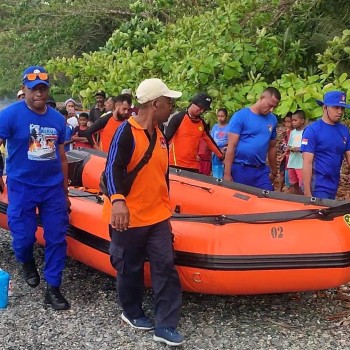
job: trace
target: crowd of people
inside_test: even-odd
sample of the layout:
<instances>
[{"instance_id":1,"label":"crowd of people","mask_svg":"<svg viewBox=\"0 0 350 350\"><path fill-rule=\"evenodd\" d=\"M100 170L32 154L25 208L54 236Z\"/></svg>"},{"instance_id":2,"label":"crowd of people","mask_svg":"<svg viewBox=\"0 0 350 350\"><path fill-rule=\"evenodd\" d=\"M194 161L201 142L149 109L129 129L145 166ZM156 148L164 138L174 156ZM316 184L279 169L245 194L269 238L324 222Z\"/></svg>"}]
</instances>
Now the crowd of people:
<instances>
[{"instance_id":1,"label":"crowd of people","mask_svg":"<svg viewBox=\"0 0 350 350\"><path fill-rule=\"evenodd\" d=\"M338 188L343 157L350 165L350 136L348 128L339 122L348 106L345 93L338 91L326 92L323 101L316 101L322 108L322 118L307 125L305 112L301 110L289 113L284 118L284 131L277 143L277 119L273 112L281 100L281 93L274 87L267 87L255 103L234 113L229 121L229 113L224 107L217 110L217 122L211 130L203 118L204 113L211 109L212 97L203 92L197 93L184 111L174 112L175 100L181 97L182 93L168 88L160 79L147 79L141 82L135 92L137 107L133 105L133 95L130 89L123 89L119 95L107 97L104 91L96 91L95 96L96 102L89 113L76 111L77 102L71 98L65 101L64 108L57 110L57 104L49 94L50 82L46 70L40 66L30 66L22 73L23 85L17 96L18 101L0 112L0 143L6 143L7 150L6 169L9 204L7 214L16 258L21 264L25 281L32 288L39 286L40 280L33 254L38 213L42 222L46 241L44 275L47 285L45 300L54 310L67 310L71 306L60 290L66 254L66 231L68 226L70 202L68 195L67 161L65 152L72 148L94 148L108 153L103 179L107 193L106 205L109 216L111 241L110 250L111 265L118 271L117 286L118 296L122 310L121 319L133 328L147 330L154 329L154 340L175 346L183 344L184 338L177 328L181 310L181 288L174 260L170 219L172 215L169 196L169 165L180 169L215 177L219 181L233 181L272 192L279 171L279 190L286 186L289 192L322 198L335 199ZM152 286L154 291L154 322L143 312L144 266L146 256L150 262ZM0 172L2 176L4 165L0 160ZM5 186L0 176L0 188ZM278 170L277 149L280 153Z\"/></svg>"},{"instance_id":2,"label":"crowd of people","mask_svg":"<svg viewBox=\"0 0 350 350\"><path fill-rule=\"evenodd\" d=\"M319 137L309 142L303 135L310 137L309 133L318 125L323 127L319 130L325 133L325 127L330 126L328 131L342 136L343 140L348 139L346 131L338 122L344 113L344 109L348 107L345 94L339 91L333 91L325 94L325 101L316 101L324 110L319 122L307 125L306 113L302 110L288 113L283 119L285 129L278 139L277 134L277 119L273 112L280 102L281 96L278 90L269 86L254 105L238 110L229 120L229 112L224 108L219 108L216 113L217 121L211 130L203 118L204 113L211 109L212 97L205 93L198 93L191 100L186 110L171 114L170 120L161 126L169 146L169 164L174 167L215 177L218 181L226 180L244 184L271 191L276 190L323 198L335 199L340 177L338 171L344 156L348 162L347 142L344 149L338 148L335 156L323 148L323 140ZM132 89L123 89L120 95L107 97L105 92L100 90L95 93L96 104L92 107L89 114L76 112L76 102L70 98L64 104L65 108L60 111L66 118L66 131L65 150L87 147L108 152L114 133L124 121L138 114L138 108L133 105ZM17 99L24 99L24 90L18 90ZM48 104L56 103L50 96ZM310 142L317 142L311 150ZM324 162L324 158L328 158L333 162ZM332 117L334 112L336 117Z\"/></svg>"}]
</instances>

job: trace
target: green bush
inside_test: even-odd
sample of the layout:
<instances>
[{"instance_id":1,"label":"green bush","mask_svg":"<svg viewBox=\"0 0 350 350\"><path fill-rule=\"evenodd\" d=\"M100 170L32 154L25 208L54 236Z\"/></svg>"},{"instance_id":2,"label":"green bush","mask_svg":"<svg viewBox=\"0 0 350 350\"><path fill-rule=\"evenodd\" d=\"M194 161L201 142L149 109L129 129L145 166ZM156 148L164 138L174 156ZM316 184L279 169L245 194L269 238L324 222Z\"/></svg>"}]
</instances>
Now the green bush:
<instances>
[{"instance_id":1,"label":"green bush","mask_svg":"<svg viewBox=\"0 0 350 350\"><path fill-rule=\"evenodd\" d=\"M230 113L254 102L268 84L276 87L282 92L282 102L276 110L277 114L282 116L289 112L300 108L305 110L309 118L316 118L322 112L315 102L315 98L322 98L323 93L332 89L341 89L348 92L350 83L346 74L339 75L337 68L348 49L348 32L344 32L344 38L337 40L335 44L330 43L325 52L317 58L318 69L317 74L307 75L302 65L305 51L303 46L299 40L290 40L286 44L285 38L260 25L273 20L276 11L281 11L276 1L259 1L260 6L264 5L269 6L269 11L254 11L257 0L237 0L232 2L220 1L221 6L197 16L186 16L171 24L163 25L158 21L138 17L115 32L105 46L98 51L78 57L52 59L47 66L56 77L65 76L72 84L71 89L73 94L81 96L86 106L93 101L94 92L99 89L103 89L110 95L117 95L125 87L135 89L139 82L148 77L157 77L162 79L171 87L183 91L183 97L179 105L186 108L189 99L195 92L206 91L214 97L214 110L205 117L212 123L215 121L215 109L226 106ZM339 53L332 58L331 54Z\"/></svg>"}]
</instances>

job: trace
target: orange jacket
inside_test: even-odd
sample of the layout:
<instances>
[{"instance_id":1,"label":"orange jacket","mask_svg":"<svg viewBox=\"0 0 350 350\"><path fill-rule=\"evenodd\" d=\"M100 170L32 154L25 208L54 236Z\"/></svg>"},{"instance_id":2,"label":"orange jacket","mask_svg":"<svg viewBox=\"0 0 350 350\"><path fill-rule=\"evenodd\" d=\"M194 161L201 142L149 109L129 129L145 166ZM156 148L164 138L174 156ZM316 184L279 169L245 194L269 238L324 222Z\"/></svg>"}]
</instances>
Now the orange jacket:
<instances>
[{"instance_id":1,"label":"orange jacket","mask_svg":"<svg viewBox=\"0 0 350 350\"><path fill-rule=\"evenodd\" d=\"M101 130L100 135L100 141L99 146L102 151L107 152L108 152L114 135L116 131L119 127L124 121L122 120L117 120L113 117L110 117L108 121L104 128Z\"/></svg>"},{"instance_id":2,"label":"orange jacket","mask_svg":"<svg viewBox=\"0 0 350 350\"><path fill-rule=\"evenodd\" d=\"M116 199L125 199L127 205L130 213L130 227L139 227L151 225L167 219L171 216L171 211L168 187L169 180L168 175L168 150L165 137L158 127L153 131L157 133L157 140L150 160L139 172L131 187L129 194L125 195L125 187L123 187L123 179L127 173L134 169L143 157L150 143L150 137L147 130L143 129L132 117L120 127L113 138L108 155L105 173L107 188L111 202Z\"/></svg>"},{"instance_id":3,"label":"orange jacket","mask_svg":"<svg viewBox=\"0 0 350 350\"><path fill-rule=\"evenodd\" d=\"M213 153L220 158L224 157L222 153L211 136L208 127L202 118L196 119L191 119L186 112L176 114L172 117L166 130L166 138L170 145L169 154L169 161L170 165L197 170L199 169L199 162L197 158L200 140L203 139Z\"/></svg>"}]
</instances>

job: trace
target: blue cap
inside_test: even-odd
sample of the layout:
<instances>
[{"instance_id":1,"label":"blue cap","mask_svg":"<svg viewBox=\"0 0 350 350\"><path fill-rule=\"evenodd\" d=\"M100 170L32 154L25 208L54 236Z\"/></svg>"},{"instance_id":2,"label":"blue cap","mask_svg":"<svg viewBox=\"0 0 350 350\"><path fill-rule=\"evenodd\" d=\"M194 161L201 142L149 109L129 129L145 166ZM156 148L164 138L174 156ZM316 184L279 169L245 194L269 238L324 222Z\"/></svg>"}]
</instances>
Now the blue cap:
<instances>
[{"instance_id":1,"label":"blue cap","mask_svg":"<svg viewBox=\"0 0 350 350\"><path fill-rule=\"evenodd\" d=\"M331 91L324 94L324 101L316 100L316 101L319 106L323 106L323 105L331 107L339 107L350 108L350 104L346 104L346 95L344 92L338 91Z\"/></svg>"},{"instance_id":2,"label":"blue cap","mask_svg":"<svg viewBox=\"0 0 350 350\"><path fill-rule=\"evenodd\" d=\"M23 84L30 89L31 89L37 85L39 84L43 84L47 86L50 86L49 80L48 76L47 79L40 79L40 77L38 76L34 79L36 80L28 80L28 79L27 75L32 73L37 74L42 73L46 73L47 75L47 71L41 66L30 66L24 71L23 76Z\"/></svg>"}]
</instances>

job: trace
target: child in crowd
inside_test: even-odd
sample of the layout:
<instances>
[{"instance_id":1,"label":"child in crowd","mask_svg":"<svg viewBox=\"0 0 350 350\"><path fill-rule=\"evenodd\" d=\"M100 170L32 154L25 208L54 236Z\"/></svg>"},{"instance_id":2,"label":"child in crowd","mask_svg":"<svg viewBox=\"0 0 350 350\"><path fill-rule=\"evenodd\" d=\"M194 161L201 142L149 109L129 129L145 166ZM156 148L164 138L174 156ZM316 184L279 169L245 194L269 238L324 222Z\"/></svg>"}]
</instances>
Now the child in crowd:
<instances>
[{"instance_id":1,"label":"child in crowd","mask_svg":"<svg viewBox=\"0 0 350 350\"><path fill-rule=\"evenodd\" d=\"M217 112L217 119L218 123L214 125L211 131L211 135L215 142L222 152L224 155L227 149L228 141L228 127L229 129L228 120L228 111L224 108L220 108ZM224 170L224 166L222 161L214 154L212 156L212 176L220 180L224 179L223 178Z\"/></svg>"},{"instance_id":2,"label":"child in crowd","mask_svg":"<svg viewBox=\"0 0 350 350\"><path fill-rule=\"evenodd\" d=\"M63 109L59 111L65 118L66 120L66 136L64 144L65 152L66 152L72 149L71 145L74 141L73 139L72 141L73 130L73 126L68 123L69 114L67 110L65 109Z\"/></svg>"},{"instance_id":3,"label":"child in crowd","mask_svg":"<svg viewBox=\"0 0 350 350\"><path fill-rule=\"evenodd\" d=\"M86 137L79 137L77 132L82 131L88 129L89 116L87 113L83 112L81 114L80 112L78 119L79 125L74 129L72 139L75 143L74 144L74 149L83 148L93 148ZM95 142L94 136L92 136L94 141Z\"/></svg>"},{"instance_id":4,"label":"child in crowd","mask_svg":"<svg viewBox=\"0 0 350 350\"><path fill-rule=\"evenodd\" d=\"M289 180L288 172L286 169L286 164L287 166L289 156L288 143L291 131L292 131L292 113L289 111L283 119L283 122L285 130L283 132L281 136L280 142L278 147L281 154L278 160L280 161L279 174L279 186L277 190L282 191L285 184L289 188L290 185Z\"/></svg>"},{"instance_id":5,"label":"child in crowd","mask_svg":"<svg viewBox=\"0 0 350 350\"><path fill-rule=\"evenodd\" d=\"M288 146L290 153L287 165L289 177L289 180L291 185L290 192L296 194L302 194L302 170L303 164L302 155L300 151L301 144L302 140L302 136L305 125L306 116L304 111L298 109L292 116L292 124L293 128L288 142Z\"/></svg>"}]
</instances>

